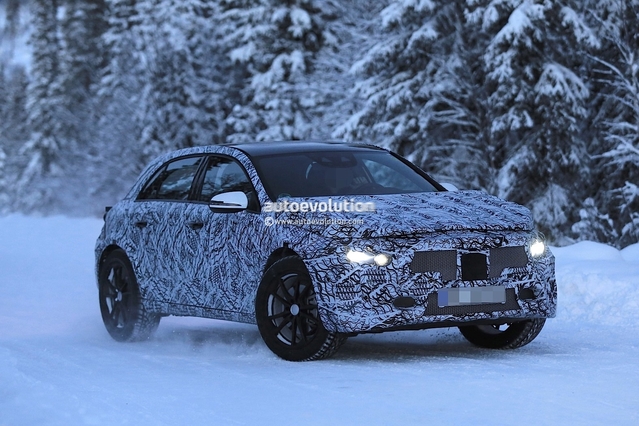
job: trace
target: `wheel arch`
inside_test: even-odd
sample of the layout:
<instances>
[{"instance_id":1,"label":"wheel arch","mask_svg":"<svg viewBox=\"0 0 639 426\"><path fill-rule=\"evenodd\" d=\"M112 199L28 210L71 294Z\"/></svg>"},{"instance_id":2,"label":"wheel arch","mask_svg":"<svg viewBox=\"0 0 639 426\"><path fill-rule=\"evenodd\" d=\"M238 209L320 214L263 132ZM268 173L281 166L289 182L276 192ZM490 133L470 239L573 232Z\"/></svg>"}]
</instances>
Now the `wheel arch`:
<instances>
[{"instance_id":1,"label":"wheel arch","mask_svg":"<svg viewBox=\"0 0 639 426\"><path fill-rule=\"evenodd\" d=\"M262 270L262 277L270 267L277 261L285 257L290 256L297 256L301 258L298 253L289 247L285 244L284 246L278 248L271 253L268 258Z\"/></svg>"},{"instance_id":2,"label":"wheel arch","mask_svg":"<svg viewBox=\"0 0 639 426\"><path fill-rule=\"evenodd\" d=\"M270 254L265 264L260 279L260 283L263 278L270 267L279 260L291 256L297 256L303 264L308 273L316 293L318 307L320 317L325 327L330 331L335 332L337 329L333 320L331 320L331 309L324 291L325 287L320 281L320 277L316 268L313 262L308 263L302 255L297 251L292 248L285 242L282 246L277 248ZM256 303L254 298L253 303Z\"/></svg>"},{"instance_id":3,"label":"wheel arch","mask_svg":"<svg viewBox=\"0 0 639 426\"><path fill-rule=\"evenodd\" d=\"M100 268L108 256L113 252L117 250L121 250L126 253L124 249L118 245L116 244L110 244L103 249L99 259L98 266L98 273Z\"/></svg>"}]
</instances>

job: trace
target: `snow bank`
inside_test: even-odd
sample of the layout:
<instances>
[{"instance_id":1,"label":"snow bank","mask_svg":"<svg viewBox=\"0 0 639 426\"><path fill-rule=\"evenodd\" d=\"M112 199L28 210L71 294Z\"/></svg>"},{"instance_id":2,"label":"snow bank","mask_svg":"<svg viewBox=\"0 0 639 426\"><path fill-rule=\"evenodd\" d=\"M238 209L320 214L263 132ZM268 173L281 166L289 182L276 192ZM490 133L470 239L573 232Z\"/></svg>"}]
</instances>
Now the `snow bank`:
<instances>
[{"instance_id":1,"label":"snow bank","mask_svg":"<svg viewBox=\"0 0 639 426\"><path fill-rule=\"evenodd\" d=\"M558 320L572 322L588 322L612 326L637 327L639 315L639 244L632 245L621 251L603 244L592 242L581 242L571 246L551 249L556 257L556 268L558 287Z\"/></svg>"}]
</instances>

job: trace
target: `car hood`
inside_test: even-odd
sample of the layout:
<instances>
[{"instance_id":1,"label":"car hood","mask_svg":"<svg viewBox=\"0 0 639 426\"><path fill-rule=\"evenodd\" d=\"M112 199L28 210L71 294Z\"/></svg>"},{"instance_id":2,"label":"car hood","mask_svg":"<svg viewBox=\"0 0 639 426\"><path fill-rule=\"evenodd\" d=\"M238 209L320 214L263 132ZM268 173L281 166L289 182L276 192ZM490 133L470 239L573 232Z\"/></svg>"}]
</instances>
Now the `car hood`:
<instances>
[{"instance_id":1,"label":"car hood","mask_svg":"<svg viewBox=\"0 0 639 426\"><path fill-rule=\"evenodd\" d=\"M398 236L412 236L416 234L456 231L529 231L533 229L533 223L530 211L525 207L479 191L458 191L456 192L441 192L366 196L293 198L285 199L289 203L325 203L326 207L345 201L349 202L349 210L355 210L355 203L373 203L375 207L374 211L366 212L322 211L321 204L314 211L274 213L279 224L300 227L312 232L334 237L341 236L367 238ZM365 208L371 204L363 204Z\"/></svg>"}]
</instances>

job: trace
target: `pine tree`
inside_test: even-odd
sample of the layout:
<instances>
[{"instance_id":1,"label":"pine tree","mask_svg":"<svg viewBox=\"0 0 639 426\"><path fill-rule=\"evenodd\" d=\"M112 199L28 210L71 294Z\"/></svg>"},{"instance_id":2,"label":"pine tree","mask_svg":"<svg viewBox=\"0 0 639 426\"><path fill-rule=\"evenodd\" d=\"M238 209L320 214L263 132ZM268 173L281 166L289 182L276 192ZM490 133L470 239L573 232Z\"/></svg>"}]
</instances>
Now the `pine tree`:
<instances>
[{"instance_id":1,"label":"pine tree","mask_svg":"<svg viewBox=\"0 0 639 426\"><path fill-rule=\"evenodd\" d=\"M63 49L64 55L61 65L62 82L69 112L83 122L85 117L77 117L80 112L92 108L87 108L87 103L95 97L100 73L107 60L102 44L102 37L108 27L105 15L106 7L104 0L66 0L65 9L65 14L61 23L61 31L63 38ZM77 123L68 123L75 124L76 132L79 132Z\"/></svg>"},{"instance_id":2,"label":"pine tree","mask_svg":"<svg viewBox=\"0 0 639 426\"><path fill-rule=\"evenodd\" d=\"M92 188L86 184L96 179L93 175L96 169L96 163L103 161L95 154L100 151L98 128L98 121L101 114L97 93L100 74L106 62L106 58L102 42L102 37L107 28L105 0L66 0L60 24L61 47L60 60L60 85L63 91L60 97L62 109L61 121L63 125L58 136L64 143L65 149L64 161L74 168L63 178L69 189L59 197L59 202L67 213L87 214L85 207L90 204L87 200Z\"/></svg>"},{"instance_id":3,"label":"pine tree","mask_svg":"<svg viewBox=\"0 0 639 426\"><path fill-rule=\"evenodd\" d=\"M124 194L137 175L145 165L140 142L143 117L147 107L143 104L148 74L148 66L145 35L141 28L143 13L147 2L134 0L107 0L107 9L106 14L107 28L102 37L102 48L106 53L106 62L100 74L97 93L97 101L100 106L98 133L94 155L96 159L95 168L92 174L95 178L91 184L92 195L97 199L96 204L111 204Z\"/></svg>"},{"instance_id":4,"label":"pine tree","mask_svg":"<svg viewBox=\"0 0 639 426\"><path fill-rule=\"evenodd\" d=\"M601 226L601 217L610 217L615 227L607 236L607 240L620 247L639 241L639 36L636 30L639 24L639 0L609 0L599 5L594 20L602 40L602 47L593 57L595 64L594 76L600 88L593 116L594 127L596 131L596 142L591 149L597 171L592 178L597 184L594 196L596 203L596 212L606 212L584 218Z\"/></svg>"},{"instance_id":5,"label":"pine tree","mask_svg":"<svg viewBox=\"0 0 639 426\"><path fill-rule=\"evenodd\" d=\"M226 106L226 78L222 72L225 59L214 39L214 26L211 17L215 15L213 7L206 2L199 0L180 1L172 0L160 0L145 15L142 25L155 30L147 45L150 71L146 100L141 143L147 159L169 150L221 142L224 116L228 110Z\"/></svg>"},{"instance_id":6,"label":"pine tree","mask_svg":"<svg viewBox=\"0 0 639 426\"><path fill-rule=\"evenodd\" d=\"M7 157L1 145L0 146L0 215L8 213L10 210L10 200L8 192L9 183L6 168L6 161Z\"/></svg>"},{"instance_id":7,"label":"pine tree","mask_svg":"<svg viewBox=\"0 0 639 426\"><path fill-rule=\"evenodd\" d=\"M234 78L245 79L241 102L234 107L227 121L228 141L236 142L242 140L305 139L310 133L308 111L312 106L306 104L304 94L299 92L296 85L313 70L313 58L325 43L326 35L323 30L324 24L321 19L321 11L312 0L225 0L221 2L223 12L220 18L223 41L230 49L230 57L239 66ZM236 133L247 130L251 133Z\"/></svg>"},{"instance_id":8,"label":"pine tree","mask_svg":"<svg viewBox=\"0 0 639 426\"><path fill-rule=\"evenodd\" d=\"M371 3L358 0L324 0L317 5L321 12L321 20L325 23L322 48L317 53L314 60L312 72L304 75L296 85L301 93L305 94L305 106L309 122L309 138L313 140L328 140L342 137L339 127L346 118L362 108L362 100L351 94L359 76L349 72L354 59L373 45L379 37L377 18L381 9L386 6L387 0Z\"/></svg>"},{"instance_id":9,"label":"pine tree","mask_svg":"<svg viewBox=\"0 0 639 426\"><path fill-rule=\"evenodd\" d=\"M578 72L581 64L576 53L597 45L597 40L580 17L577 3L572 1L494 0L471 9L469 18L478 21L491 36L484 59L490 128L486 130L491 144L494 167L499 172L494 191L501 196L531 207L538 226L553 241L560 242L578 215L577 203L584 196L582 182L586 175L586 149L581 133L586 116L586 104L591 93Z\"/></svg>"},{"instance_id":10,"label":"pine tree","mask_svg":"<svg viewBox=\"0 0 639 426\"><path fill-rule=\"evenodd\" d=\"M0 40L4 41L5 37L7 41L8 53L9 57L14 54L16 41L19 33L21 23L20 18L21 5L20 0L7 0L5 4L5 24L3 33L0 36Z\"/></svg>"},{"instance_id":11,"label":"pine tree","mask_svg":"<svg viewBox=\"0 0 639 426\"><path fill-rule=\"evenodd\" d=\"M63 143L60 139L61 129L61 104L60 99L63 89L60 85L60 63L59 58L60 44L58 38L58 0L34 0L32 4L33 10L33 32L31 38L33 53L32 79L28 91L27 108L29 112L29 128L31 132L30 138L21 149L21 154L28 158L28 163L18 183L20 193L28 194L21 201L21 209L28 211L50 209L56 202L57 188L62 171L62 157Z\"/></svg>"},{"instance_id":12,"label":"pine tree","mask_svg":"<svg viewBox=\"0 0 639 426\"><path fill-rule=\"evenodd\" d=\"M5 75L5 70L3 64L0 62L0 215L6 213L9 209L8 187L6 165L6 157L7 157L3 148L7 142L5 134L5 124L7 120L8 111L6 107L8 98L6 90Z\"/></svg>"},{"instance_id":13,"label":"pine tree","mask_svg":"<svg viewBox=\"0 0 639 426\"><path fill-rule=\"evenodd\" d=\"M367 100L364 108L350 118L336 133L350 139L372 139L408 157L429 171L462 187L485 188L490 177L485 145L480 136L480 127L483 115L481 88L482 76L477 67L478 55L482 50L473 28L464 21L464 1L436 1L395 0L380 13L381 26L384 30L383 36L353 67L353 71L368 77L357 84L357 92Z\"/></svg>"},{"instance_id":14,"label":"pine tree","mask_svg":"<svg viewBox=\"0 0 639 426\"><path fill-rule=\"evenodd\" d=\"M4 154L4 159L1 174L0 192L4 193L3 206L0 210L9 211L15 210L14 204L18 193L16 183L22 171L26 166L25 158L20 153L20 149L28 139L29 135L27 128L28 115L26 109L26 95L28 80L24 67L14 65L5 71L4 67L0 66L0 146Z\"/></svg>"},{"instance_id":15,"label":"pine tree","mask_svg":"<svg viewBox=\"0 0 639 426\"><path fill-rule=\"evenodd\" d=\"M13 43L18 33L20 26L20 13L21 5L20 0L7 0L5 4L6 16L6 23L4 31L4 35L8 38L10 43ZM13 51L13 45L11 49Z\"/></svg>"}]
</instances>

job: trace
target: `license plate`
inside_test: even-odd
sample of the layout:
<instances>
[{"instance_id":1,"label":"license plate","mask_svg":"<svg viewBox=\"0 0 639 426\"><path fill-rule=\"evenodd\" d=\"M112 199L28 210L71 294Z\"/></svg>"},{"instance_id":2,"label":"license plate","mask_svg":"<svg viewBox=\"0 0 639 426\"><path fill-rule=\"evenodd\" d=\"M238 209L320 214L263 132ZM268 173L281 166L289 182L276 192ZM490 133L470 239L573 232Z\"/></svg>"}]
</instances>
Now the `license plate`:
<instances>
[{"instance_id":1,"label":"license plate","mask_svg":"<svg viewBox=\"0 0 639 426\"><path fill-rule=\"evenodd\" d=\"M486 287L458 288L443 289L438 291L438 306L441 307L453 306L491 304L499 303L506 304L506 296L505 287L501 286L488 286Z\"/></svg>"}]
</instances>

